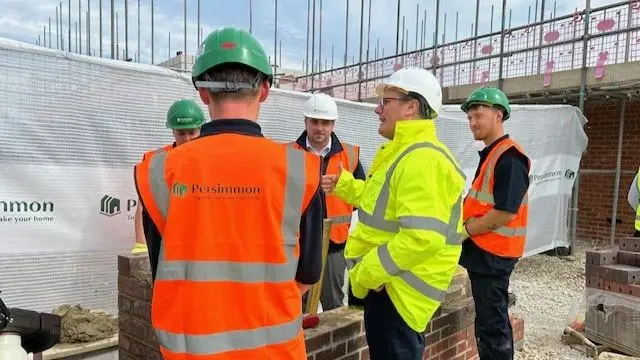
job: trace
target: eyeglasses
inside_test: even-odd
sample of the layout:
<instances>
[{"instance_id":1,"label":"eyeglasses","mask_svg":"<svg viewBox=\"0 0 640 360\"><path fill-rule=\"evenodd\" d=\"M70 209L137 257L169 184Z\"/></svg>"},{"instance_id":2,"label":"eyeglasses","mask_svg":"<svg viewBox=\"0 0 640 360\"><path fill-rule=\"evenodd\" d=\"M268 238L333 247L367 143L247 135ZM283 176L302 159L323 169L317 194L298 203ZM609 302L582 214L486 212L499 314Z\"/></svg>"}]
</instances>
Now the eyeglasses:
<instances>
[{"instance_id":1,"label":"eyeglasses","mask_svg":"<svg viewBox=\"0 0 640 360\"><path fill-rule=\"evenodd\" d=\"M399 98L395 98L389 97L387 98L382 98L379 102L379 106L382 108L384 108L389 102L394 100L399 101L403 101L412 100L409 98L403 97Z\"/></svg>"}]
</instances>

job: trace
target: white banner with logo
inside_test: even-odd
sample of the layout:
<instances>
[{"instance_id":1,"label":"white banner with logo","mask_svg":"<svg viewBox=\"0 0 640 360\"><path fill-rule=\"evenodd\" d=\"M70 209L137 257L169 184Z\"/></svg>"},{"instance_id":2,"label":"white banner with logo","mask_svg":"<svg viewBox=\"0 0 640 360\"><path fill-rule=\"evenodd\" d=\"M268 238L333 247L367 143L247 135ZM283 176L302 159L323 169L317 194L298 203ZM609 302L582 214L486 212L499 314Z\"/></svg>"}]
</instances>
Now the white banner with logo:
<instances>
[{"instance_id":1,"label":"white banner with logo","mask_svg":"<svg viewBox=\"0 0 640 360\"><path fill-rule=\"evenodd\" d=\"M48 311L63 303L79 304L112 312L117 310L117 254L129 251L134 243L134 218L137 199L133 178L133 167L145 152L173 142L171 133L165 126L165 114L171 103L180 98L190 98L203 106L188 76L158 67L69 54L0 38L0 136L3 140L0 150L0 265L0 290L7 305ZM512 118L505 123L507 132L523 146L532 160L529 229L527 239L527 255L567 245L567 214L572 185L587 141L582 127L586 120L574 106L514 106ZM377 133L379 122L373 105L337 100L339 112L335 130L340 140L361 146L361 162L367 171L378 146L384 141ZM265 135L280 141L295 140L304 129L302 106L309 95L273 89L261 110L259 122ZM440 139L450 148L471 181L478 163L478 152L465 116L456 105L446 106L436 122Z\"/></svg>"}]
</instances>

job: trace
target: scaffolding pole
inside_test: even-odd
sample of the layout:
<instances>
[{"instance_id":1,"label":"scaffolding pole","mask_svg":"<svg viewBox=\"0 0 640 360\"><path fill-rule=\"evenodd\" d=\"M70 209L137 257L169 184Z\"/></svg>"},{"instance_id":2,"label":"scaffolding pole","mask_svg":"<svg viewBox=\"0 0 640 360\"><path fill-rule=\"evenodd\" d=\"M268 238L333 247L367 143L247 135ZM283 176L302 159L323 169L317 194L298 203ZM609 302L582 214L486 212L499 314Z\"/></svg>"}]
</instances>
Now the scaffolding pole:
<instances>
[{"instance_id":1,"label":"scaffolding pole","mask_svg":"<svg viewBox=\"0 0 640 360\"><path fill-rule=\"evenodd\" d=\"M99 55L102 59L103 55L103 42L102 15L102 0L99 0Z\"/></svg>"},{"instance_id":2,"label":"scaffolding pole","mask_svg":"<svg viewBox=\"0 0 640 360\"><path fill-rule=\"evenodd\" d=\"M110 6L111 34L111 42L110 51L111 59L115 59L116 55L115 42L115 6L114 1L116 0L111 0Z\"/></svg>"},{"instance_id":3,"label":"scaffolding pole","mask_svg":"<svg viewBox=\"0 0 640 360\"><path fill-rule=\"evenodd\" d=\"M611 221L610 246L613 247L615 243L616 233L616 226L617 214L619 195L620 186L621 168L623 142L624 126L625 116L626 100L623 100L621 104L620 116L619 123L619 128L617 154L616 164L615 181L614 190L613 205Z\"/></svg>"},{"instance_id":4,"label":"scaffolding pole","mask_svg":"<svg viewBox=\"0 0 640 360\"><path fill-rule=\"evenodd\" d=\"M579 104L579 108L584 115L584 109L586 94L587 64L587 59L589 39L590 0L586 0L584 20L584 35L582 57L581 82ZM578 201L580 178L580 169L578 168L575 181L572 190L571 218L570 235L570 254L574 254L577 243L576 235L577 231L578 205Z\"/></svg>"},{"instance_id":5,"label":"scaffolding pole","mask_svg":"<svg viewBox=\"0 0 640 360\"><path fill-rule=\"evenodd\" d=\"M60 37L59 20L59 10L57 6L56 8L56 47L59 51L60 49Z\"/></svg>"},{"instance_id":6,"label":"scaffolding pole","mask_svg":"<svg viewBox=\"0 0 640 360\"><path fill-rule=\"evenodd\" d=\"M362 77L363 79L362 73L363 51L363 47L364 25L364 9L365 5L364 0L361 0L360 28L360 42L359 59L358 72L357 76L358 80L358 101L361 101L362 89Z\"/></svg>"},{"instance_id":7,"label":"scaffolding pole","mask_svg":"<svg viewBox=\"0 0 640 360\"><path fill-rule=\"evenodd\" d=\"M504 82L503 76L504 52L505 32L506 10L507 10L506 6L507 0L502 0L502 11L501 26L500 49L499 66L499 70L498 79L499 89L502 90Z\"/></svg>"}]
</instances>

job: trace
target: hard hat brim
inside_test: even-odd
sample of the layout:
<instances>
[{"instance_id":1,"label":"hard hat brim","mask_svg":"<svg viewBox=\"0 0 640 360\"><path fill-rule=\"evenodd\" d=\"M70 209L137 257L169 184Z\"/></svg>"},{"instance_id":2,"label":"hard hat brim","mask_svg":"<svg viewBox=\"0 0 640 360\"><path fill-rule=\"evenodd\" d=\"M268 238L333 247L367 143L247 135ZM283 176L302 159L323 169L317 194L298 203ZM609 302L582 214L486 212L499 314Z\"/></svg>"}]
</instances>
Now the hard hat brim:
<instances>
[{"instance_id":1,"label":"hard hat brim","mask_svg":"<svg viewBox=\"0 0 640 360\"><path fill-rule=\"evenodd\" d=\"M337 120L337 117L335 117L325 116L312 114L304 113L303 115L307 118L323 120L329 120L333 121Z\"/></svg>"}]
</instances>

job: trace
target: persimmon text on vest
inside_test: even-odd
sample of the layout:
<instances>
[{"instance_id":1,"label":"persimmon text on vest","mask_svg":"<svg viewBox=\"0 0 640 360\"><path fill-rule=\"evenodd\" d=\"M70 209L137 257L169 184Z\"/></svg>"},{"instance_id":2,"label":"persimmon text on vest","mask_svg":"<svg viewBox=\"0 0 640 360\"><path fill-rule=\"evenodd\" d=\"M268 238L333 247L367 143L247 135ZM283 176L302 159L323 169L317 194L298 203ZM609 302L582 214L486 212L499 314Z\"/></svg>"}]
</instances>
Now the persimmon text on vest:
<instances>
[{"instance_id":1,"label":"persimmon text on vest","mask_svg":"<svg viewBox=\"0 0 640 360\"><path fill-rule=\"evenodd\" d=\"M192 184L192 193L209 194L261 194L261 186L241 186L237 185L235 186L218 184L216 185L208 185Z\"/></svg>"}]
</instances>

